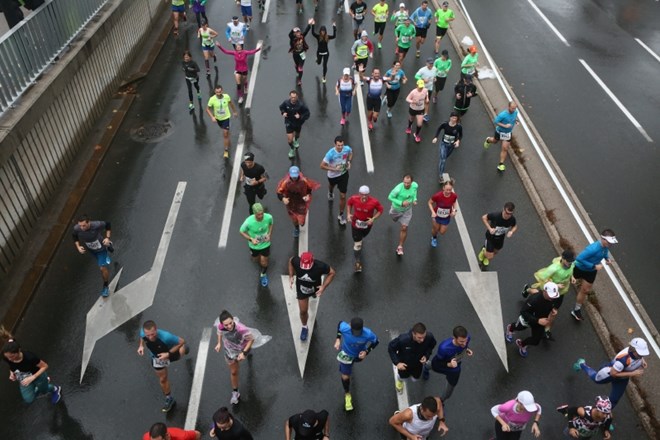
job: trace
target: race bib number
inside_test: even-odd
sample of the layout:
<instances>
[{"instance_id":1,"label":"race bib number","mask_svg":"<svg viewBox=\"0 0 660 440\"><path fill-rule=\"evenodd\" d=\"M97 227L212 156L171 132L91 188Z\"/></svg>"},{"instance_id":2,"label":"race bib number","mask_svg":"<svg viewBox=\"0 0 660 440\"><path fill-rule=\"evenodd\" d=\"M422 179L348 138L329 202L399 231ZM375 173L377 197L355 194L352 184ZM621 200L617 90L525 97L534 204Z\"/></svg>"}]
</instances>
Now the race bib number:
<instances>
[{"instance_id":1,"label":"race bib number","mask_svg":"<svg viewBox=\"0 0 660 440\"><path fill-rule=\"evenodd\" d=\"M438 71L437 76L443 78L447 77L447 72L445 71Z\"/></svg>"},{"instance_id":2,"label":"race bib number","mask_svg":"<svg viewBox=\"0 0 660 440\"><path fill-rule=\"evenodd\" d=\"M359 12L356 12L355 15L355 20L362 20L363 18L363 13Z\"/></svg>"},{"instance_id":3,"label":"race bib number","mask_svg":"<svg viewBox=\"0 0 660 440\"><path fill-rule=\"evenodd\" d=\"M501 140L506 141L510 140L511 138L512 133L510 132L507 133L499 132L499 136Z\"/></svg>"},{"instance_id":4,"label":"race bib number","mask_svg":"<svg viewBox=\"0 0 660 440\"><path fill-rule=\"evenodd\" d=\"M263 243L267 241L267 236L264 234L259 234L254 237L256 239L257 243Z\"/></svg>"},{"instance_id":5,"label":"race bib number","mask_svg":"<svg viewBox=\"0 0 660 440\"><path fill-rule=\"evenodd\" d=\"M443 142L450 144L454 143L455 137L455 136L445 134L443 137Z\"/></svg>"},{"instance_id":6,"label":"race bib number","mask_svg":"<svg viewBox=\"0 0 660 440\"><path fill-rule=\"evenodd\" d=\"M401 36L400 39L401 39L401 43L405 43L404 44L409 42L410 41L410 37L408 36Z\"/></svg>"},{"instance_id":7,"label":"race bib number","mask_svg":"<svg viewBox=\"0 0 660 440\"><path fill-rule=\"evenodd\" d=\"M522 431L524 427L524 425L510 422L508 422L508 424L510 428L511 431Z\"/></svg>"},{"instance_id":8,"label":"race bib number","mask_svg":"<svg viewBox=\"0 0 660 440\"><path fill-rule=\"evenodd\" d=\"M354 358L345 353L342 349L337 355L337 359L340 363L349 365L353 363L354 359Z\"/></svg>"},{"instance_id":9,"label":"race bib number","mask_svg":"<svg viewBox=\"0 0 660 440\"><path fill-rule=\"evenodd\" d=\"M381 13L376 15L376 20L374 21L382 22L386 21L387 16L386 15Z\"/></svg>"},{"instance_id":10,"label":"race bib number","mask_svg":"<svg viewBox=\"0 0 660 440\"><path fill-rule=\"evenodd\" d=\"M152 358L152 366L155 368L164 368L169 366L170 364L170 360L166 359Z\"/></svg>"},{"instance_id":11,"label":"race bib number","mask_svg":"<svg viewBox=\"0 0 660 440\"><path fill-rule=\"evenodd\" d=\"M97 240L96 240L92 242L87 242L85 243L87 248L91 250L99 250L102 248L102 244Z\"/></svg>"},{"instance_id":12,"label":"race bib number","mask_svg":"<svg viewBox=\"0 0 660 440\"><path fill-rule=\"evenodd\" d=\"M509 229L508 227L497 226L496 228L495 226L495 233L492 235L499 236L506 234Z\"/></svg>"},{"instance_id":13,"label":"race bib number","mask_svg":"<svg viewBox=\"0 0 660 440\"><path fill-rule=\"evenodd\" d=\"M316 290L315 287L302 286L301 284L300 289L301 293L307 295L312 295L314 294Z\"/></svg>"},{"instance_id":14,"label":"race bib number","mask_svg":"<svg viewBox=\"0 0 660 440\"><path fill-rule=\"evenodd\" d=\"M33 375L32 374L27 372L24 372L17 370L13 372L15 373L14 374L19 382L20 382L29 377Z\"/></svg>"},{"instance_id":15,"label":"race bib number","mask_svg":"<svg viewBox=\"0 0 660 440\"><path fill-rule=\"evenodd\" d=\"M366 221L360 220L356 220L355 223L356 228L362 229L366 229L369 227L369 223Z\"/></svg>"},{"instance_id":16,"label":"race bib number","mask_svg":"<svg viewBox=\"0 0 660 440\"><path fill-rule=\"evenodd\" d=\"M448 218L450 214L450 209L442 208L438 208L436 212L437 217L444 218Z\"/></svg>"},{"instance_id":17,"label":"race bib number","mask_svg":"<svg viewBox=\"0 0 660 440\"><path fill-rule=\"evenodd\" d=\"M301 60L305 60L306 59L306 55L305 52L301 52L299 56L300 56Z\"/></svg>"},{"instance_id":18,"label":"race bib number","mask_svg":"<svg viewBox=\"0 0 660 440\"><path fill-rule=\"evenodd\" d=\"M255 178L253 178L245 177L245 184L248 185L252 186L255 181Z\"/></svg>"}]
</instances>

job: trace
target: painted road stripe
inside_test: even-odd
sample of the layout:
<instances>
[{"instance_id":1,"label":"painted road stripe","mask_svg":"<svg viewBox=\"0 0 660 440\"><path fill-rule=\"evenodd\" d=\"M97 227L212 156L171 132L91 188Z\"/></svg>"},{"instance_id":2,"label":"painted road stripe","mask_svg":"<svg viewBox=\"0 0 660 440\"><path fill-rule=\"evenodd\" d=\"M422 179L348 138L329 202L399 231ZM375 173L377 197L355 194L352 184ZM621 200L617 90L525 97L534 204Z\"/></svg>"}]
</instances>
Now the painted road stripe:
<instances>
[{"instance_id":1,"label":"painted road stripe","mask_svg":"<svg viewBox=\"0 0 660 440\"><path fill-rule=\"evenodd\" d=\"M252 69L249 80L247 98L245 104L245 108L246 110L251 108L254 89L255 87L258 70L262 51L261 50L255 54ZM263 40L259 40L255 48L263 48Z\"/></svg>"},{"instance_id":2,"label":"painted road stripe","mask_svg":"<svg viewBox=\"0 0 660 440\"><path fill-rule=\"evenodd\" d=\"M199 344L193 380L191 388L190 396L184 429L189 430L195 429L201 398L203 382L207 361L211 335L211 328L208 327L203 330L202 337Z\"/></svg>"},{"instance_id":3,"label":"painted road stripe","mask_svg":"<svg viewBox=\"0 0 660 440\"><path fill-rule=\"evenodd\" d=\"M657 54L648 46L638 38L635 38L636 43L637 42L647 51L659 62L660 62L660 56ZM659 0L655 0L657 1Z\"/></svg>"},{"instance_id":4,"label":"painted road stripe","mask_svg":"<svg viewBox=\"0 0 660 440\"><path fill-rule=\"evenodd\" d=\"M264 5L264 9L261 22L266 24L271 1L272 0L266 0Z\"/></svg>"},{"instance_id":5,"label":"painted road stripe","mask_svg":"<svg viewBox=\"0 0 660 440\"><path fill-rule=\"evenodd\" d=\"M570 47L570 45L560 32L558 30L550 21L545 15L532 1L533 0L528 0L528 2L532 7L540 16L555 34L567 47Z\"/></svg>"},{"instance_id":6,"label":"painted road stripe","mask_svg":"<svg viewBox=\"0 0 660 440\"><path fill-rule=\"evenodd\" d=\"M309 210L306 215L305 226L300 227L300 233L298 239L298 255L300 255L304 252L308 251L309 224Z\"/></svg>"},{"instance_id":7,"label":"painted road stripe","mask_svg":"<svg viewBox=\"0 0 660 440\"><path fill-rule=\"evenodd\" d=\"M223 217L218 245L219 248L225 248L227 244L231 219L238 181L240 166L242 160L245 140L245 130L242 130L239 135L230 182L229 189L227 196Z\"/></svg>"},{"instance_id":8,"label":"painted road stripe","mask_svg":"<svg viewBox=\"0 0 660 440\"><path fill-rule=\"evenodd\" d=\"M359 86L360 82L359 73L355 71L354 78L357 89L357 98L360 120L360 126L364 150L364 152L367 170L370 174L374 173L374 166L369 135L366 119L366 111L362 93L362 87Z\"/></svg>"},{"instance_id":9,"label":"painted road stripe","mask_svg":"<svg viewBox=\"0 0 660 440\"><path fill-rule=\"evenodd\" d=\"M579 227L585 238L589 243L593 243L594 239L591 235L588 228L584 223L558 177L532 133L523 116L519 114L518 119L550 177ZM660 349L649 329L640 316L623 288L611 269L605 265L605 270L621 298L655 352L657 357L660 358ZM496 66L494 62L475 27L462 0L458 0L471 29L480 45L482 51L492 66ZM500 75L497 69L493 68L492 70L503 92L509 101L513 100Z\"/></svg>"},{"instance_id":10,"label":"painted road stripe","mask_svg":"<svg viewBox=\"0 0 660 440\"><path fill-rule=\"evenodd\" d=\"M399 411L403 411L409 407L409 400L407 386L408 385L407 380L402 381L403 383L403 389L401 393L396 391L396 383L398 376L397 369L395 365L391 365L393 366L393 371L395 387L395 391L397 396L397 405ZM392 340L398 337L398 333L394 331L390 330L390 339Z\"/></svg>"},{"instance_id":11,"label":"painted road stripe","mask_svg":"<svg viewBox=\"0 0 660 440\"><path fill-rule=\"evenodd\" d=\"M290 285L288 275L282 275L281 279L293 340L299 369L301 377L304 377L304 373L310 345L311 344L320 298L310 298L308 312L308 336L306 342L300 341L300 336L302 325L300 320L298 303L295 288L295 281L293 289Z\"/></svg>"}]
</instances>

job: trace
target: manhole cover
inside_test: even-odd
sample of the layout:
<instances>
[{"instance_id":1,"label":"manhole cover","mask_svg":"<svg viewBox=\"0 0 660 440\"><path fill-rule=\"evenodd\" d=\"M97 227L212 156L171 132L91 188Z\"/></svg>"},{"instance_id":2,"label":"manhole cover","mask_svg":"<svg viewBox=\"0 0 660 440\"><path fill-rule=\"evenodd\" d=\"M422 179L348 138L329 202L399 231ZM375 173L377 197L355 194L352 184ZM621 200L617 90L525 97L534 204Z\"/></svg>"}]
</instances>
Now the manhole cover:
<instances>
[{"instance_id":1,"label":"manhole cover","mask_svg":"<svg viewBox=\"0 0 660 440\"><path fill-rule=\"evenodd\" d=\"M133 139L140 142L157 142L171 134L173 127L172 123L168 121L163 122L154 122L142 124L132 129L130 133Z\"/></svg>"}]
</instances>

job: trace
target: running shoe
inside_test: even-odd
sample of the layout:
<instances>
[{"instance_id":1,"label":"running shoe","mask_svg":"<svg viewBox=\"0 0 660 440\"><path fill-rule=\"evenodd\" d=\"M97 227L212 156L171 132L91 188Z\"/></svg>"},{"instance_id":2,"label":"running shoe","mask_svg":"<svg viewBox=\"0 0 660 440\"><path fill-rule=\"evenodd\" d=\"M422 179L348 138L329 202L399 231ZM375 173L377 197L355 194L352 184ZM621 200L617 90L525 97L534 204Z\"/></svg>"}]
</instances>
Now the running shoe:
<instances>
[{"instance_id":1,"label":"running shoe","mask_svg":"<svg viewBox=\"0 0 660 440\"><path fill-rule=\"evenodd\" d=\"M242 97L241 95L238 99L238 103L239 105L243 103L244 101L243 95Z\"/></svg>"},{"instance_id":2,"label":"running shoe","mask_svg":"<svg viewBox=\"0 0 660 440\"><path fill-rule=\"evenodd\" d=\"M414 139L416 143L420 143L421 142L421 138L418 134L414 134Z\"/></svg>"},{"instance_id":3,"label":"running shoe","mask_svg":"<svg viewBox=\"0 0 660 440\"><path fill-rule=\"evenodd\" d=\"M211 74L210 69L207 68L206 72L206 76L209 77L210 77Z\"/></svg>"},{"instance_id":4,"label":"running shoe","mask_svg":"<svg viewBox=\"0 0 660 440\"><path fill-rule=\"evenodd\" d=\"M194 110L194 104L191 102L190 102L188 107L189 109L190 110Z\"/></svg>"},{"instance_id":5,"label":"running shoe","mask_svg":"<svg viewBox=\"0 0 660 440\"><path fill-rule=\"evenodd\" d=\"M269 282L268 275L265 273L261 273L260 276L260 283L262 287L267 287Z\"/></svg>"},{"instance_id":6,"label":"running shoe","mask_svg":"<svg viewBox=\"0 0 660 440\"><path fill-rule=\"evenodd\" d=\"M485 268L489 266L490 262L491 261L487 258L485 256L482 262L483 267Z\"/></svg>"},{"instance_id":7,"label":"running shoe","mask_svg":"<svg viewBox=\"0 0 660 440\"><path fill-rule=\"evenodd\" d=\"M381 42L377 42L379 43L377 45L378 49L382 49L382 45Z\"/></svg>"},{"instance_id":8,"label":"running shoe","mask_svg":"<svg viewBox=\"0 0 660 440\"><path fill-rule=\"evenodd\" d=\"M246 24L246 30L249 31L250 29L250 24L248 24L250 23Z\"/></svg>"},{"instance_id":9,"label":"running shoe","mask_svg":"<svg viewBox=\"0 0 660 440\"><path fill-rule=\"evenodd\" d=\"M297 138L294 138L292 142L293 147L297 149L300 146L299 141Z\"/></svg>"},{"instance_id":10,"label":"running shoe","mask_svg":"<svg viewBox=\"0 0 660 440\"><path fill-rule=\"evenodd\" d=\"M352 397L350 393L346 393L345 396L345 410L348 411L352 411L354 408L352 402Z\"/></svg>"},{"instance_id":11,"label":"running shoe","mask_svg":"<svg viewBox=\"0 0 660 440\"><path fill-rule=\"evenodd\" d=\"M485 254L484 256L485 250L486 249L482 247L479 254L478 255L478 260L482 263L485 258Z\"/></svg>"},{"instance_id":12,"label":"running shoe","mask_svg":"<svg viewBox=\"0 0 660 440\"><path fill-rule=\"evenodd\" d=\"M344 215L340 214L339 214L337 218L339 223L339 225L344 226L347 224L347 221Z\"/></svg>"},{"instance_id":13,"label":"running shoe","mask_svg":"<svg viewBox=\"0 0 660 440\"><path fill-rule=\"evenodd\" d=\"M423 365L422 378L424 380L428 380L430 376L430 372L429 368L426 363Z\"/></svg>"},{"instance_id":14,"label":"running shoe","mask_svg":"<svg viewBox=\"0 0 660 440\"><path fill-rule=\"evenodd\" d=\"M163 407L162 407L161 411L166 413L170 411L175 405L176 402L175 401L173 397L169 396L165 398L165 402Z\"/></svg>"},{"instance_id":15,"label":"running shoe","mask_svg":"<svg viewBox=\"0 0 660 440\"><path fill-rule=\"evenodd\" d=\"M109 295L109 287L107 286L103 286L102 290L100 295L104 298L107 298Z\"/></svg>"},{"instance_id":16,"label":"running shoe","mask_svg":"<svg viewBox=\"0 0 660 440\"><path fill-rule=\"evenodd\" d=\"M223 154L223 158L228 159L229 157L229 152L228 150L224 150Z\"/></svg>"},{"instance_id":17,"label":"running shoe","mask_svg":"<svg viewBox=\"0 0 660 440\"><path fill-rule=\"evenodd\" d=\"M300 234L300 230L299 227L295 227L297 228L294 228L293 232L293 236L294 238L298 238Z\"/></svg>"},{"instance_id":18,"label":"running shoe","mask_svg":"<svg viewBox=\"0 0 660 440\"><path fill-rule=\"evenodd\" d=\"M547 340L552 341L556 340L553 337L552 332L549 330L545 330L544 333L544 338Z\"/></svg>"},{"instance_id":19,"label":"running shoe","mask_svg":"<svg viewBox=\"0 0 660 440\"><path fill-rule=\"evenodd\" d=\"M489 138L487 137L484 142L483 145L484 148L487 149L490 147L490 143L488 141Z\"/></svg>"},{"instance_id":20,"label":"running shoe","mask_svg":"<svg viewBox=\"0 0 660 440\"><path fill-rule=\"evenodd\" d=\"M217 57L214 53L213 58L215 64L217 61Z\"/></svg>"},{"instance_id":21,"label":"running shoe","mask_svg":"<svg viewBox=\"0 0 660 440\"><path fill-rule=\"evenodd\" d=\"M403 247L402 246L398 246L396 249L396 253L399 257L400 256L404 255Z\"/></svg>"},{"instance_id":22,"label":"running shoe","mask_svg":"<svg viewBox=\"0 0 660 440\"><path fill-rule=\"evenodd\" d=\"M290 148L290 152L289 150L288 156L290 159L294 159L295 157L295 150L294 148Z\"/></svg>"},{"instance_id":23,"label":"running shoe","mask_svg":"<svg viewBox=\"0 0 660 440\"><path fill-rule=\"evenodd\" d=\"M556 408L557 411L565 417L569 416L568 415L568 410L567 412L568 407L567 403Z\"/></svg>"},{"instance_id":24,"label":"running shoe","mask_svg":"<svg viewBox=\"0 0 660 440\"><path fill-rule=\"evenodd\" d=\"M340 125L343 125L341 126L345 125L346 121L343 117L340 119Z\"/></svg>"},{"instance_id":25,"label":"running shoe","mask_svg":"<svg viewBox=\"0 0 660 440\"><path fill-rule=\"evenodd\" d=\"M342 12L342 8L338 8L337 11L337 15L340 15Z\"/></svg>"},{"instance_id":26,"label":"running shoe","mask_svg":"<svg viewBox=\"0 0 660 440\"><path fill-rule=\"evenodd\" d=\"M300 336L300 340L302 341L306 341L308 336L308 332L309 332L307 327L302 327L301 333Z\"/></svg>"},{"instance_id":27,"label":"running shoe","mask_svg":"<svg viewBox=\"0 0 660 440\"><path fill-rule=\"evenodd\" d=\"M579 372L581 370L581 366L586 363L585 359L581 358L578 358L576 362L573 365L573 369L577 372Z\"/></svg>"},{"instance_id":28,"label":"running shoe","mask_svg":"<svg viewBox=\"0 0 660 440\"><path fill-rule=\"evenodd\" d=\"M358 273L362 272L363 267L362 266L361 261L360 263L359 261L355 263L355 272Z\"/></svg>"},{"instance_id":29,"label":"running shoe","mask_svg":"<svg viewBox=\"0 0 660 440\"><path fill-rule=\"evenodd\" d=\"M521 294L523 298L527 298L529 295L528 289L530 288L529 284L525 284L522 290Z\"/></svg>"},{"instance_id":30,"label":"running shoe","mask_svg":"<svg viewBox=\"0 0 660 440\"><path fill-rule=\"evenodd\" d=\"M424 122L429 122L430 120L430 118L428 114L424 114L423 117Z\"/></svg>"},{"instance_id":31,"label":"running shoe","mask_svg":"<svg viewBox=\"0 0 660 440\"><path fill-rule=\"evenodd\" d=\"M301 86L302 84L302 82L299 78L297 81L297 86Z\"/></svg>"},{"instance_id":32,"label":"running shoe","mask_svg":"<svg viewBox=\"0 0 660 440\"><path fill-rule=\"evenodd\" d=\"M51 393L51 403L53 404L57 404L61 399L61 386L55 386L53 391Z\"/></svg>"},{"instance_id":33,"label":"running shoe","mask_svg":"<svg viewBox=\"0 0 660 440\"><path fill-rule=\"evenodd\" d=\"M432 237L431 240L431 245L434 249L435 248L438 246L438 241L436 237Z\"/></svg>"},{"instance_id":34,"label":"running shoe","mask_svg":"<svg viewBox=\"0 0 660 440\"><path fill-rule=\"evenodd\" d=\"M507 343L509 343L513 342L513 338L514 334L511 328L511 324L509 324L506 326L505 333L505 339Z\"/></svg>"},{"instance_id":35,"label":"running shoe","mask_svg":"<svg viewBox=\"0 0 660 440\"><path fill-rule=\"evenodd\" d=\"M327 196L329 201L333 201L334 199L334 193L330 191L329 191Z\"/></svg>"},{"instance_id":36,"label":"running shoe","mask_svg":"<svg viewBox=\"0 0 660 440\"><path fill-rule=\"evenodd\" d=\"M437 98L438 97L434 96L432 98L432 103L435 103L433 104L437 103Z\"/></svg>"},{"instance_id":37,"label":"running shoe","mask_svg":"<svg viewBox=\"0 0 660 440\"><path fill-rule=\"evenodd\" d=\"M324 77L326 76L322 77L322 83L325 84L326 82L326 77Z\"/></svg>"},{"instance_id":38,"label":"running shoe","mask_svg":"<svg viewBox=\"0 0 660 440\"><path fill-rule=\"evenodd\" d=\"M408 127L407 129L406 127L405 133L409 135L410 133L411 135L412 131L410 127Z\"/></svg>"},{"instance_id":39,"label":"running shoe","mask_svg":"<svg viewBox=\"0 0 660 440\"><path fill-rule=\"evenodd\" d=\"M374 128L372 123L370 121L368 124L368 130L370 131L374 129L372 128Z\"/></svg>"},{"instance_id":40,"label":"running shoe","mask_svg":"<svg viewBox=\"0 0 660 440\"><path fill-rule=\"evenodd\" d=\"M232 391L230 402L231 405L237 405L239 402L240 397L240 393L237 391Z\"/></svg>"},{"instance_id":41,"label":"running shoe","mask_svg":"<svg viewBox=\"0 0 660 440\"><path fill-rule=\"evenodd\" d=\"M516 339L516 344L518 347L520 356L524 358L525 358L528 356L528 352L525 346L522 345L522 340L520 339Z\"/></svg>"},{"instance_id":42,"label":"running shoe","mask_svg":"<svg viewBox=\"0 0 660 440\"><path fill-rule=\"evenodd\" d=\"M506 170L506 166L502 163L500 163L499 165L498 163L497 170L500 172L504 172Z\"/></svg>"},{"instance_id":43,"label":"running shoe","mask_svg":"<svg viewBox=\"0 0 660 440\"><path fill-rule=\"evenodd\" d=\"M395 381L395 388L398 394L403 394L404 382L397 378Z\"/></svg>"},{"instance_id":44,"label":"running shoe","mask_svg":"<svg viewBox=\"0 0 660 440\"><path fill-rule=\"evenodd\" d=\"M198 92L197 94L197 98L200 99L202 99L202 95L201 92Z\"/></svg>"},{"instance_id":45,"label":"running shoe","mask_svg":"<svg viewBox=\"0 0 660 440\"><path fill-rule=\"evenodd\" d=\"M421 54L420 50L417 50L416 53L416 58L420 58L420 54Z\"/></svg>"},{"instance_id":46,"label":"running shoe","mask_svg":"<svg viewBox=\"0 0 660 440\"><path fill-rule=\"evenodd\" d=\"M578 322L583 320L583 316L581 310L579 309L575 309L571 311L571 315L576 319L574 320L578 321Z\"/></svg>"},{"instance_id":47,"label":"running shoe","mask_svg":"<svg viewBox=\"0 0 660 440\"><path fill-rule=\"evenodd\" d=\"M388 109L386 112L388 118L392 118L392 114Z\"/></svg>"},{"instance_id":48,"label":"running shoe","mask_svg":"<svg viewBox=\"0 0 660 440\"><path fill-rule=\"evenodd\" d=\"M437 59L439 58L439 54L438 52L434 52L434 58Z\"/></svg>"}]
</instances>

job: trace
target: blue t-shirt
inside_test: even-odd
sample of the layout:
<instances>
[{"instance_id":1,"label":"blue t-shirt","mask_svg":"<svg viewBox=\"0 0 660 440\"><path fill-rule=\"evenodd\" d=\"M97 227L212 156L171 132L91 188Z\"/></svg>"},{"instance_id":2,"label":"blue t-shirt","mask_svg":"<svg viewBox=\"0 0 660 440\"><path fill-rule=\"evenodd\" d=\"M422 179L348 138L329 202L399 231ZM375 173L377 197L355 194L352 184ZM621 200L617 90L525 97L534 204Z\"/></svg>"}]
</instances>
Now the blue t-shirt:
<instances>
[{"instance_id":1,"label":"blue t-shirt","mask_svg":"<svg viewBox=\"0 0 660 440\"><path fill-rule=\"evenodd\" d=\"M363 327L361 335L357 336L352 334L351 327L349 323L342 321L339 326L339 331L342 335L342 339L341 350L345 352L348 355L354 358L358 358L360 351L366 351L369 346L373 347L378 344L378 338L371 330L366 327Z\"/></svg>"},{"instance_id":2,"label":"blue t-shirt","mask_svg":"<svg viewBox=\"0 0 660 440\"><path fill-rule=\"evenodd\" d=\"M169 349L175 346L179 343L179 336L174 335L167 331L159 329L157 329L157 339L165 345ZM144 329L140 329L140 337L143 338L145 337ZM149 350L152 358L157 357L157 353L155 354Z\"/></svg>"},{"instance_id":3,"label":"blue t-shirt","mask_svg":"<svg viewBox=\"0 0 660 440\"><path fill-rule=\"evenodd\" d=\"M392 69L390 69L386 72L385 76L391 79L387 81L390 85L390 89L392 90L396 90L400 88L401 83L400 83L405 74L402 69L398 69L400 70L394 75L392 73Z\"/></svg>"},{"instance_id":4,"label":"blue t-shirt","mask_svg":"<svg viewBox=\"0 0 660 440\"><path fill-rule=\"evenodd\" d=\"M425 12L421 7L418 7L413 13L410 18L413 23L415 27L421 28L425 28L429 27L433 14L428 7Z\"/></svg>"},{"instance_id":5,"label":"blue t-shirt","mask_svg":"<svg viewBox=\"0 0 660 440\"><path fill-rule=\"evenodd\" d=\"M335 148L331 148L326 154L323 161L327 163L333 170L328 170L327 173L328 178L333 178L338 177L342 175L347 172L347 164L352 151L351 147L347 145L344 145L341 151L337 152Z\"/></svg>"},{"instance_id":6,"label":"blue t-shirt","mask_svg":"<svg viewBox=\"0 0 660 440\"><path fill-rule=\"evenodd\" d=\"M444 340L439 344L435 358L442 362L446 370L451 371L459 371L461 367L461 363L462 359L465 354L470 342L471 338L468 334L466 346L462 347L458 346L453 343L453 338L448 338ZM454 357L458 364L456 368L452 368L446 367L446 363L450 362Z\"/></svg>"},{"instance_id":7,"label":"blue t-shirt","mask_svg":"<svg viewBox=\"0 0 660 440\"><path fill-rule=\"evenodd\" d=\"M586 271L596 271L595 266L601 262L601 260L609 258L609 249L602 245L601 241L599 240L587 246L577 257L574 265L581 270Z\"/></svg>"},{"instance_id":8,"label":"blue t-shirt","mask_svg":"<svg viewBox=\"0 0 660 440\"><path fill-rule=\"evenodd\" d=\"M496 127L496 131L503 133L510 133L513 131L518 114L517 108L513 113L509 113L508 109L499 113L494 120ZM499 123L506 124L510 124L511 126L510 128L506 128L496 125Z\"/></svg>"}]
</instances>

